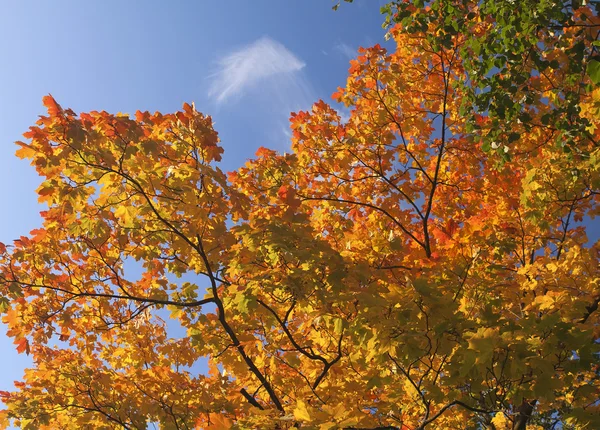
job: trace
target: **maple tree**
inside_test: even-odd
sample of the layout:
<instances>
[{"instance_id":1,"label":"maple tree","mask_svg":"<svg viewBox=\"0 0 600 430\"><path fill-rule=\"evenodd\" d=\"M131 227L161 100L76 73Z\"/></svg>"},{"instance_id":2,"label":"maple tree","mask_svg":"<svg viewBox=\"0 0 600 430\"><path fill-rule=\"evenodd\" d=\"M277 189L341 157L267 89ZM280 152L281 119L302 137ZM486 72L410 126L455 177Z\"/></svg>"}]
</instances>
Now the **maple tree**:
<instances>
[{"instance_id":1,"label":"maple tree","mask_svg":"<svg viewBox=\"0 0 600 430\"><path fill-rule=\"evenodd\" d=\"M0 392L3 426L12 418L21 428L145 428L153 422L164 428L394 428L403 430L477 428L595 428L599 427L600 242L587 239L585 224L598 215L600 179L600 91L589 74L582 74L576 104L578 128L564 145L566 128L547 121L562 106L563 92L556 92L570 59L560 46L543 54L563 65L526 76L527 96L515 117L500 123L495 109L466 108L477 94L469 71L471 34L487 34L490 23L475 13L469 23L470 34L455 32L439 44L438 21L427 21L420 29L401 22L389 30L396 48L391 52L378 45L364 50L351 63L347 84L333 96L351 110L345 122L335 108L320 100L310 111L292 114L292 153L282 154L262 147L246 165L227 175L217 166L223 152L210 118L189 105L173 114L139 112L133 117L97 112L77 114L44 97L48 112L26 134L16 155L30 160L44 180L38 189L44 225L9 245L0 245L0 310L18 351L32 355L34 363L12 392ZM595 39L574 34L581 26L565 26L563 39L584 44L584 52L593 52ZM600 22L591 9L582 6L571 17L597 26ZM184 336L170 337L164 311L187 331ZM200 375L189 367L207 357L209 372ZM485 153L486 143L499 153Z\"/></svg>"}]
</instances>

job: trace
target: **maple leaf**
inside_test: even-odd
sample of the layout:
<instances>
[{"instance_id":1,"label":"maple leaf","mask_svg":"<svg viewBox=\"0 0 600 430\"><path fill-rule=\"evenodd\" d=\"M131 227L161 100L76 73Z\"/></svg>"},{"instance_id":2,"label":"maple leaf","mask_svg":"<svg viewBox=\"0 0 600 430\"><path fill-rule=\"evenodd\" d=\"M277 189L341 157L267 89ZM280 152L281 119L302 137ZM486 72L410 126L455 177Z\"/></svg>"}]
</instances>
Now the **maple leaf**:
<instances>
[{"instance_id":1,"label":"maple leaf","mask_svg":"<svg viewBox=\"0 0 600 430\"><path fill-rule=\"evenodd\" d=\"M50 116L55 116L59 115L62 111L61 107L58 104L52 96L53 95L47 95L42 98L43 105L46 107Z\"/></svg>"},{"instance_id":2,"label":"maple leaf","mask_svg":"<svg viewBox=\"0 0 600 430\"><path fill-rule=\"evenodd\" d=\"M15 341L16 347L17 345L16 352L21 353L25 352L28 356L30 353L30 349L29 342L26 338L22 338Z\"/></svg>"}]
</instances>

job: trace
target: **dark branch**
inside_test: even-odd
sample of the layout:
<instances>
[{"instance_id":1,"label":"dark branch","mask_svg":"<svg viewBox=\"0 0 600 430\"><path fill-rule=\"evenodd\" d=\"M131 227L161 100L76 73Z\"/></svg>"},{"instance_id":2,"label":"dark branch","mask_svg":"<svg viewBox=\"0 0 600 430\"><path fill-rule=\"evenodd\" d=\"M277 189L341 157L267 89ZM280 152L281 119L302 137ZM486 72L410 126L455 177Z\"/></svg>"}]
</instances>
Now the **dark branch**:
<instances>
[{"instance_id":1,"label":"dark branch","mask_svg":"<svg viewBox=\"0 0 600 430\"><path fill-rule=\"evenodd\" d=\"M258 403L256 399L249 394L245 388L241 388L240 392L251 405L261 410L264 410L264 408Z\"/></svg>"}]
</instances>

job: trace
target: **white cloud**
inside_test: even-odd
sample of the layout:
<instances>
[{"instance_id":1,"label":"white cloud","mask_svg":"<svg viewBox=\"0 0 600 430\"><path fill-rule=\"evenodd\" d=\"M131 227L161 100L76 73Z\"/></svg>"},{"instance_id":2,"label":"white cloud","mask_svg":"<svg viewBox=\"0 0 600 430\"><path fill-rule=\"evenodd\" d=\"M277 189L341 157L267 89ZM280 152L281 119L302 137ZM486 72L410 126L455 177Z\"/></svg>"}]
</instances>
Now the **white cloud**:
<instances>
[{"instance_id":1,"label":"white cloud","mask_svg":"<svg viewBox=\"0 0 600 430\"><path fill-rule=\"evenodd\" d=\"M290 86L299 86L301 78L298 73L306 64L281 44L267 37L263 37L252 43L221 58L217 61L218 70L212 75L208 94L210 98L220 104L242 96L248 91L260 85L275 85L287 82Z\"/></svg>"},{"instance_id":2,"label":"white cloud","mask_svg":"<svg viewBox=\"0 0 600 430\"><path fill-rule=\"evenodd\" d=\"M307 77L305 63L282 44L267 37L263 37L240 49L231 52L217 59L215 71L209 78L208 97L219 106L227 106L228 115L236 115L243 111L247 120L249 114L253 119L253 124L260 136L257 140L263 140L263 145L274 147L280 150L289 150L291 133L289 123L290 113L310 109L312 103L318 99Z\"/></svg>"},{"instance_id":3,"label":"white cloud","mask_svg":"<svg viewBox=\"0 0 600 430\"><path fill-rule=\"evenodd\" d=\"M355 58L357 54L356 49L353 48L345 43L341 42L334 46L334 49L350 59L351 59Z\"/></svg>"}]
</instances>

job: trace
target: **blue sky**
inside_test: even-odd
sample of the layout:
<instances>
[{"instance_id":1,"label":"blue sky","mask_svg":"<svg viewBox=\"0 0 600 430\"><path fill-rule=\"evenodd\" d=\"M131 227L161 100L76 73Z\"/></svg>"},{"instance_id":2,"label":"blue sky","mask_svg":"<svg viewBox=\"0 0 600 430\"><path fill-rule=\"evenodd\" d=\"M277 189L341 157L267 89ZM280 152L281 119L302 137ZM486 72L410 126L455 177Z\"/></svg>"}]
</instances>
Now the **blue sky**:
<instances>
[{"instance_id":1,"label":"blue sky","mask_svg":"<svg viewBox=\"0 0 600 430\"><path fill-rule=\"evenodd\" d=\"M13 155L16 148L14 144L43 111L41 97L50 92L62 106L78 111L100 110L133 113L137 110L170 112L181 108L182 103L194 101L198 109L213 116L225 150L223 169L236 169L262 145L283 151L289 146L288 121L290 111L306 108L319 99L330 100L330 95L345 82L349 60L358 47L384 42L379 9L384 0L355 0L354 4L343 4L337 12L332 11L333 0L178 1L110 1L96 2L60 1L13 1L2 3L0 17L0 133L0 242L8 243L41 224L35 191L40 181L33 168ZM30 363L26 356L17 354L0 324L0 390L12 390L12 380L21 378L23 368Z\"/></svg>"}]
</instances>

